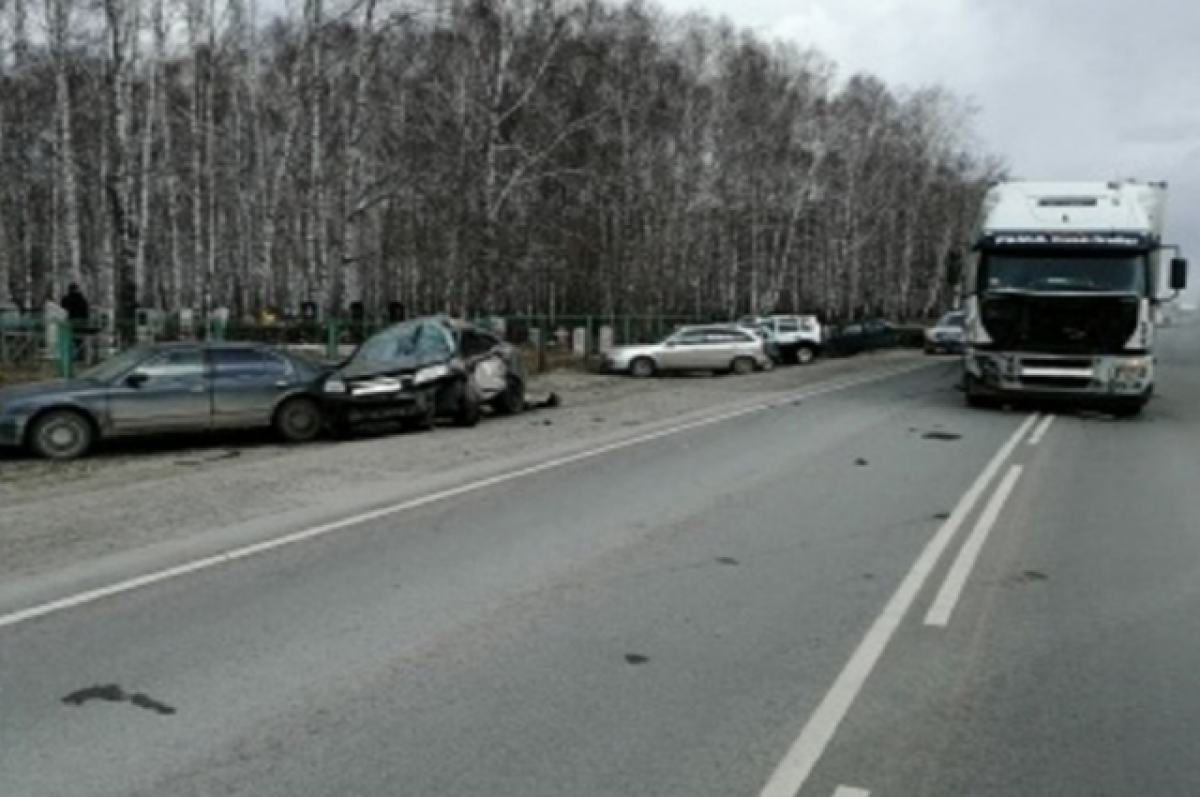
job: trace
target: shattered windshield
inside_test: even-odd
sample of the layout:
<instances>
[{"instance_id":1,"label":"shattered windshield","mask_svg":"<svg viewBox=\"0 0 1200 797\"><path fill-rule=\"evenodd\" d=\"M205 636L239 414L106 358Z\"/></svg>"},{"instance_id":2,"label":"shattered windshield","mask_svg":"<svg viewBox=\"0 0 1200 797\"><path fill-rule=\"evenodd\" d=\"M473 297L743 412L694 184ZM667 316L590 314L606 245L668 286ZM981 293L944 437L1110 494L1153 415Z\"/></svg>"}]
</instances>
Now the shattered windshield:
<instances>
[{"instance_id":1,"label":"shattered windshield","mask_svg":"<svg viewBox=\"0 0 1200 797\"><path fill-rule=\"evenodd\" d=\"M384 330L367 340L354 356L352 362L356 364L386 364L398 360L411 358L423 360L450 357L454 350L453 341L449 332L442 324L427 320L416 320L397 325Z\"/></svg>"},{"instance_id":2,"label":"shattered windshield","mask_svg":"<svg viewBox=\"0 0 1200 797\"><path fill-rule=\"evenodd\" d=\"M1096 292L1144 294L1146 286L1146 265L1143 255L1054 252L1042 254L991 254L982 263L982 286L989 292L1017 291L1024 292Z\"/></svg>"}]
</instances>

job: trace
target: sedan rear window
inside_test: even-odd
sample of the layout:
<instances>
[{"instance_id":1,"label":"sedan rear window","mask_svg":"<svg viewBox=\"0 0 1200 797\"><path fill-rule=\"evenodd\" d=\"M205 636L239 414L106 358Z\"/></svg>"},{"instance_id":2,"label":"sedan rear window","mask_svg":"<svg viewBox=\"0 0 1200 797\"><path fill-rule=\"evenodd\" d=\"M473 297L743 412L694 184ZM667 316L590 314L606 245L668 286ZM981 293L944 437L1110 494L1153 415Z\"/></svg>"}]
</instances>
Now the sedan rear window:
<instances>
[{"instance_id":1,"label":"sedan rear window","mask_svg":"<svg viewBox=\"0 0 1200 797\"><path fill-rule=\"evenodd\" d=\"M219 377L239 377L284 376L288 371L288 366L282 359L267 352L254 349L217 349L212 352L215 374Z\"/></svg>"}]
</instances>

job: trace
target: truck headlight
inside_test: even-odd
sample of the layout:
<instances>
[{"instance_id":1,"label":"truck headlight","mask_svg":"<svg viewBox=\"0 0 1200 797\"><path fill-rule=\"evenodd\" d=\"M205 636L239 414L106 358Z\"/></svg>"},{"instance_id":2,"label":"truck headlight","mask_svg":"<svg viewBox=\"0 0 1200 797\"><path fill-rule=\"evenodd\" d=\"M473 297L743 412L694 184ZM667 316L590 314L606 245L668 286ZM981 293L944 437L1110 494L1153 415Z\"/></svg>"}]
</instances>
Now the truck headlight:
<instances>
[{"instance_id":1,"label":"truck headlight","mask_svg":"<svg viewBox=\"0 0 1200 797\"><path fill-rule=\"evenodd\" d=\"M1114 369L1115 376L1127 378L1141 379L1145 378L1149 375L1151 360L1145 357L1136 357L1134 358L1128 358L1118 361Z\"/></svg>"},{"instance_id":2,"label":"truck headlight","mask_svg":"<svg viewBox=\"0 0 1200 797\"><path fill-rule=\"evenodd\" d=\"M414 385L421 385L448 376L450 372L449 366L442 364L424 368L416 372L414 379Z\"/></svg>"}]
</instances>

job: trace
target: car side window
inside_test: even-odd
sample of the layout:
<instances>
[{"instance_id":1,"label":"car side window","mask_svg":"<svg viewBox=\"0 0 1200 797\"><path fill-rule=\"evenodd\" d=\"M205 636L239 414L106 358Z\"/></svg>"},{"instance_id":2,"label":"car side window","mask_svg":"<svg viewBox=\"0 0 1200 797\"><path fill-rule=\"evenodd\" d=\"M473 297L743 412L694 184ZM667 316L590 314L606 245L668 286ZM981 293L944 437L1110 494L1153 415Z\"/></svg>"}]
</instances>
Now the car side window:
<instances>
[{"instance_id":1,"label":"car side window","mask_svg":"<svg viewBox=\"0 0 1200 797\"><path fill-rule=\"evenodd\" d=\"M800 329L800 325L796 319L792 319L781 319L778 324L781 332L798 332Z\"/></svg>"},{"instance_id":2,"label":"car side window","mask_svg":"<svg viewBox=\"0 0 1200 797\"><path fill-rule=\"evenodd\" d=\"M287 363L279 357L268 352L252 349L217 349L212 352L215 375L219 377L234 378L249 378L278 377L286 375L289 369Z\"/></svg>"},{"instance_id":3,"label":"car side window","mask_svg":"<svg viewBox=\"0 0 1200 797\"><path fill-rule=\"evenodd\" d=\"M748 334L732 330L716 330L707 334L707 342L712 343L744 343L753 342L755 339Z\"/></svg>"},{"instance_id":4,"label":"car side window","mask_svg":"<svg viewBox=\"0 0 1200 797\"><path fill-rule=\"evenodd\" d=\"M198 349L179 349L167 352L144 363L135 370L137 374L148 377L153 380L202 378L206 368L202 351Z\"/></svg>"},{"instance_id":5,"label":"car side window","mask_svg":"<svg viewBox=\"0 0 1200 797\"><path fill-rule=\"evenodd\" d=\"M704 330L686 330L675 335L672 339L673 342L680 345L699 345L705 343L708 338L708 333Z\"/></svg>"}]
</instances>

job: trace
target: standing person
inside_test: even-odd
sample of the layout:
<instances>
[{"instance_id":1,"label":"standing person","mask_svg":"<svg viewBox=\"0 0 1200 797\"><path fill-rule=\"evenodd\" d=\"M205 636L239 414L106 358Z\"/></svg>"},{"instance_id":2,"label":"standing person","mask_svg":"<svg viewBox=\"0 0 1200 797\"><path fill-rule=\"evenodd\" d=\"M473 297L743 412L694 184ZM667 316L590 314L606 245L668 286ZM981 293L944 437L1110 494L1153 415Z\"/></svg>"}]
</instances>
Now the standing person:
<instances>
[{"instance_id":1,"label":"standing person","mask_svg":"<svg viewBox=\"0 0 1200 797\"><path fill-rule=\"evenodd\" d=\"M90 317L90 306L88 301L77 284L73 283L68 286L68 291L59 305L65 310L72 325L79 326L87 323Z\"/></svg>"}]
</instances>

